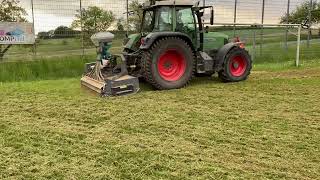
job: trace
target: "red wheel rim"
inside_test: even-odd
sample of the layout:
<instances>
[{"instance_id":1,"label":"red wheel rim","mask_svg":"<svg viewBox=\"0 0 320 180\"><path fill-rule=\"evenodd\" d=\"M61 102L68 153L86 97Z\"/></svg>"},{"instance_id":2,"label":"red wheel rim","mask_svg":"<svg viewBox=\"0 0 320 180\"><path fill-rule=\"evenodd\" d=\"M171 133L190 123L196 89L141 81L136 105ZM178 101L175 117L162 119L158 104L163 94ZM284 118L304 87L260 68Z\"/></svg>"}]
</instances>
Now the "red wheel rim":
<instances>
[{"instance_id":1,"label":"red wheel rim","mask_svg":"<svg viewBox=\"0 0 320 180\"><path fill-rule=\"evenodd\" d=\"M170 49L172 50L168 50L161 55L157 63L158 71L161 77L162 78L167 81L176 81L178 80L182 77L186 70L186 61L183 55L178 51L174 49Z\"/></svg>"},{"instance_id":2,"label":"red wheel rim","mask_svg":"<svg viewBox=\"0 0 320 180\"><path fill-rule=\"evenodd\" d=\"M241 56L234 56L231 60L229 65L230 69L230 71L231 75L237 77L241 76L245 73L247 66L247 62L245 58Z\"/></svg>"}]
</instances>

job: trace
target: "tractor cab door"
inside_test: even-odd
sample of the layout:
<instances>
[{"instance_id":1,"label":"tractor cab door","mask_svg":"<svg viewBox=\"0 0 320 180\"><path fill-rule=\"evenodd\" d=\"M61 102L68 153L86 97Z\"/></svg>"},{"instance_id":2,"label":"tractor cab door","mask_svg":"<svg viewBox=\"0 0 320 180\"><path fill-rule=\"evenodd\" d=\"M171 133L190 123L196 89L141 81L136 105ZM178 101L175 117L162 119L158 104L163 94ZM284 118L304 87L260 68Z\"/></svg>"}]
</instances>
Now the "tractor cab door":
<instances>
[{"instance_id":1,"label":"tractor cab door","mask_svg":"<svg viewBox=\"0 0 320 180\"><path fill-rule=\"evenodd\" d=\"M197 40L197 23L196 23L193 11L190 7L176 7L176 26L175 31L183 33L189 36L189 37L192 41L194 45L198 45Z\"/></svg>"},{"instance_id":2,"label":"tractor cab door","mask_svg":"<svg viewBox=\"0 0 320 180\"><path fill-rule=\"evenodd\" d=\"M145 10L144 11L143 16L141 29L141 33L147 33L145 34L152 32L172 32L173 30L173 21L172 14L173 8L172 8L168 6L165 6L157 8L152 8Z\"/></svg>"},{"instance_id":3,"label":"tractor cab door","mask_svg":"<svg viewBox=\"0 0 320 180\"><path fill-rule=\"evenodd\" d=\"M172 13L172 9L173 8L164 6L157 9L155 17L154 31L158 32L171 31L173 30Z\"/></svg>"}]
</instances>

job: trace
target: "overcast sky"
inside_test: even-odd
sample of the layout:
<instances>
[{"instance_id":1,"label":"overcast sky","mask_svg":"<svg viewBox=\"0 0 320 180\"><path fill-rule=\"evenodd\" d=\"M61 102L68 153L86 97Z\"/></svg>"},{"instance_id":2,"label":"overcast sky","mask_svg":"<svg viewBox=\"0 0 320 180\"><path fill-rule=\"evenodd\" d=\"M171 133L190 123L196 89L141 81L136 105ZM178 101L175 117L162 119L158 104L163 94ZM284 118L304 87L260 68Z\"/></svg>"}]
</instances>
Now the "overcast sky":
<instances>
[{"instance_id":1,"label":"overcast sky","mask_svg":"<svg viewBox=\"0 0 320 180\"><path fill-rule=\"evenodd\" d=\"M70 26L78 9L80 8L80 0L33 0L34 4L35 32L52 30L61 25ZM261 23L262 9L262 0L238 0L237 17L237 23ZM220 23L232 23L234 15L234 0L206 0L206 5L214 5L215 9L215 22ZM280 17L286 12L288 0L265 0L265 18L264 23L273 24L279 23ZM126 4L126 0L82 0L82 5L84 8L90 6L96 6L113 11L117 18L124 17L123 12L125 12ZM28 20L32 22L31 4L31 0L21 0L21 6L27 10L28 14ZM290 10L292 10L304 0L291 0Z\"/></svg>"}]
</instances>

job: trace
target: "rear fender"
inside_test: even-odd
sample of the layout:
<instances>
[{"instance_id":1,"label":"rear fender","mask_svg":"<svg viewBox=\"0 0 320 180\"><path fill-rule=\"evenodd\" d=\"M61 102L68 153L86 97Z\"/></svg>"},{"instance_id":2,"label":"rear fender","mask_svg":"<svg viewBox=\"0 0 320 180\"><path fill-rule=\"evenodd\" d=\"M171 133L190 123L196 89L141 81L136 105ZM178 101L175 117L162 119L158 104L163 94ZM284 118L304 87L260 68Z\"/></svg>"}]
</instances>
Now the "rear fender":
<instances>
[{"instance_id":1,"label":"rear fender","mask_svg":"<svg viewBox=\"0 0 320 180\"><path fill-rule=\"evenodd\" d=\"M159 39L166 37L178 37L184 40L189 44L192 49L192 50L196 50L195 49L191 40L187 35L180 32L154 32L147 35L147 36L143 38L142 42L143 42L140 47L140 49L145 50L149 49L153 44L155 42Z\"/></svg>"},{"instance_id":2,"label":"rear fender","mask_svg":"<svg viewBox=\"0 0 320 180\"><path fill-rule=\"evenodd\" d=\"M137 51L139 48L139 42L141 38L141 34L131 34L129 37L124 40L124 49L132 50L133 51Z\"/></svg>"},{"instance_id":3,"label":"rear fender","mask_svg":"<svg viewBox=\"0 0 320 180\"><path fill-rule=\"evenodd\" d=\"M229 51L236 47L239 47L240 43L236 43L232 42L230 43L229 43L225 45L221 48L218 51L217 55L215 57L215 63L214 68L216 72L220 72L218 71L222 70L224 61Z\"/></svg>"}]
</instances>

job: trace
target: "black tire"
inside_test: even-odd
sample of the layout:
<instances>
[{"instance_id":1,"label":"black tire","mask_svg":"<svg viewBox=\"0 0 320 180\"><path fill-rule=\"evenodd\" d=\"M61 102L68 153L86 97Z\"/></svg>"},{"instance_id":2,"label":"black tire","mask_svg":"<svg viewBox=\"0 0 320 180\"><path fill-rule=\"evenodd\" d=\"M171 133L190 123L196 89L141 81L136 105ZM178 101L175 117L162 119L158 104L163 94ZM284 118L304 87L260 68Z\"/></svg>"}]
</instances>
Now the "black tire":
<instances>
[{"instance_id":1,"label":"black tire","mask_svg":"<svg viewBox=\"0 0 320 180\"><path fill-rule=\"evenodd\" d=\"M159 90L178 89L186 86L193 77L195 69L195 61L194 54L190 46L184 40L177 37L167 37L159 40L154 43L150 49L144 52L143 57L143 73L146 80L154 87ZM158 64L162 62L161 57L169 51L175 53L179 54L180 59L183 63L183 68L179 68L185 70L180 73L177 80L166 80L161 73L161 68ZM169 64L168 67L163 66L162 68L171 68L172 64Z\"/></svg>"},{"instance_id":2,"label":"black tire","mask_svg":"<svg viewBox=\"0 0 320 180\"><path fill-rule=\"evenodd\" d=\"M244 49L237 47L235 47L228 52L222 66L222 70L218 73L220 79L224 82L236 82L243 81L247 79L251 72L252 66L252 61L250 56L248 52ZM240 62L238 65L238 61Z\"/></svg>"}]
</instances>

